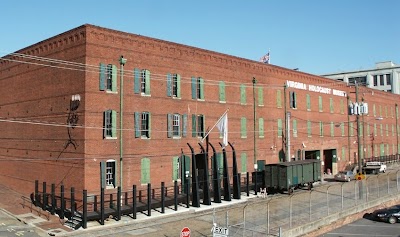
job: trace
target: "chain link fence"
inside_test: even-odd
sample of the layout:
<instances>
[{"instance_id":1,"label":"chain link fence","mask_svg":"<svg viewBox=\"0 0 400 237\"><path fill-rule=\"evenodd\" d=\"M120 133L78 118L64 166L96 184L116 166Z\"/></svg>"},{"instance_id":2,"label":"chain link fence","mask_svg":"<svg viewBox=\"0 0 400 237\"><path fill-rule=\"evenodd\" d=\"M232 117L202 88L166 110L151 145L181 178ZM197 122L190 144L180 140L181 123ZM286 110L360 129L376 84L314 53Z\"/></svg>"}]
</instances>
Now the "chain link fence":
<instances>
[{"instance_id":1,"label":"chain link fence","mask_svg":"<svg viewBox=\"0 0 400 237\"><path fill-rule=\"evenodd\" d=\"M229 211L214 211L212 222L219 226L229 226L229 236L235 237L280 236L283 232L315 221L333 214L337 214L353 207L362 206L375 201L400 194L400 171L393 171L377 175L367 176L365 180L330 184L317 186L311 191L301 191L295 192L291 195L270 195L265 198L260 197L251 199L243 206L229 209Z\"/></svg>"}]
</instances>

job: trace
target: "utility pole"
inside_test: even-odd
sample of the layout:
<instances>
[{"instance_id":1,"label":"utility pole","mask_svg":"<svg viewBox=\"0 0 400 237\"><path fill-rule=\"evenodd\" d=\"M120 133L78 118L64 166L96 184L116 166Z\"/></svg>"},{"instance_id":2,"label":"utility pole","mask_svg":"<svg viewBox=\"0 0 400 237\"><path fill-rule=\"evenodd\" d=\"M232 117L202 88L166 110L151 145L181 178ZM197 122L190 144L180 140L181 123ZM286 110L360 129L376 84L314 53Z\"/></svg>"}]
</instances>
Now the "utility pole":
<instances>
[{"instance_id":1,"label":"utility pole","mask_svg":"<svg viewBox=\"0 0 400 237\"><path fill-rule=\"evenodd\" d=\"M400 150L399 143L399 139L398 141L399 137L398 124L398 105L396 102L395 107L395 113L396 119L395 117L396 123L396 136L397 152L395 153L399 154L399 148Z\"/></svg>"},{"instance_id":2,"label":"utility pole","mask_svg":"<svg viewBox=\"0 0 400 237\"><path fill-rule=\"evenodd\" d=\"M288 120L287 109L286 94L287 86L285 82L284 87L284 122L285 126L284 139L284 148L285 157L285 161L288 162L290 161L290 158L288 152L288 143L287 145L288 140L286 139L288 139L287 134L288 136L288 126L287 122Z\"/></svg>"},{"instance_id":3,"label":"utility pole","mask_svg":"<svg viewBox=\"0 0 400 237\"><path fill-rule=\"evenodd\" d=\"M123 92L124 88L123 84L123 80L124 66L127 60L121 55L119 59L120 65L120 186L121 192L123 189L123 143Z\"/></svg>"},{"instance_id":4,"label":"utility pole","mask_svg":"<svg viewBox=\"0 0 400 237\"><path fill-rule=\"evenodd\" d=\"M256 143L256 104L255 89L255 85L257 82L257 81L254 76L252 81L253 87L253 138L254 160L254 168L256 172L258 170L257 163Z\"/></svg>"},{"instance_id":5,"label":"utility pole","mask_svg":"<svg viewBox=\"0 0 400 237\"><path fill-rule=\"evenodd\" d=\"M355 81L356 99L356 103L358 106L356 113L357 131L357 136L358 154L358 165L359 173L362 173L362 168L361 151L361 145L360 140L361 142L360 124L360 120L359 116L360 112L360 107L358 104L358 85L357 81Z\"/></svg>"},{"instance_id":6,"label":"utility pole","mask_svg":"<svg viewBox=\"0 0 400 237\"><path fill-rule=\"evenodd\" d=\"M254 158L253 163L254 161L255 180L254 191L257 196L257 184L258 166L257 162L256 143L256 104L255 89L255 85L257 82L257 81L254 76L252 81L253 89L253 143L254 141L253 145L254 151L253 150Z\"/></svg>"}]
</instances>

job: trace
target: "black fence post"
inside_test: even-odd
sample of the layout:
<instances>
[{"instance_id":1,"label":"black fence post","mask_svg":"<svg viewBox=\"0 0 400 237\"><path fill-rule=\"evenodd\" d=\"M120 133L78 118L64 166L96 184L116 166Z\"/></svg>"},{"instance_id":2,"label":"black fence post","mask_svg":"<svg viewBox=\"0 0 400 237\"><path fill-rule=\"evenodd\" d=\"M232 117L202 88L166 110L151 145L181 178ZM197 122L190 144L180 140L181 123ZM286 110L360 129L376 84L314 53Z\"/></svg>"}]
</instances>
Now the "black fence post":
<instances>
[{"instance_id":1,"label":"black fence post","mask_svg":"<svg viewBox=\"0 0 400 237\"><path fill-rule=\"evenodd\" d=\"M65 204L64 195L64 185L61 185L61 204L60 204L61 206L60 219L64 219Z\"/></svg>"},{"instance_id":2,"label":"black fence post","mask_svg":"<svg viewBox=\"0 0 400 237\"><path fill-rule=\"evenodd\" d=\"M54 215L55 213L56 206L55 191L55 185L54 182L51 186L51 207L52 205L51 210L51 214Z\"/></svg>"},{"instance_id":3,"label":"black fence post","mask_svg":"<svg viewBox=\"0 0 400 237\"><path fill-rule=\"evenodd\" d=\"M249 185L250 187L249 182L249 172L246 172L246 192L248 197L250 193L250 188Z\"/></svg>"},{"instance_id":4,"label":"black fence post","mask_svg":"<svg viewBox=\"0 0 400 237\"><path fill-rule=\"evenodd\" d=\"M34 205L37 206L37 202L39 201L38 197L39 187L38 189L39 185L39 181L37 180L35 180L35 189L34 194L34 198L33 202L34 200Z\"/></svg>"},{"instance_id":5,"label":"black fence post","mask_svg":"<svg viewBox=\"0 0 400 237\"><path fill-rule=\"evenodd\" d=\"M177 211L178 201L178 185L176 179L174 182L174 210Z\"/></svg>"},{"instance_id":6,"label":"black fence post","mask_svg":"<svg viewBox=\"0 0 400 237\"><path fill-rule=\"evenodd\" d=\"M109 198L110 196L109 201L109 208L114 208L113 198L113 194L110 194Z\"/></svg>"},{"instance_id":7,"label":"black fence post","mask_svg":"<svg viewBox=\"0 0 400 237\"><path fill-rule=\"evenodd\" d=\"M165 213L165 183L163 182L161 182L161 213Z\"/></svg>"},{"instance_id":8,"label":"black fence post","mask_svg":"<svg viewBox=\"0 0 400 237\"><path fill-rule=\"evenodd\" d=\"M133 185L132 194L132 205L133 219L136 219L137 204L136 189L136 185Z\"/></svg>"},{"instance_id":9,"label":"black fence post","mask_svg":"<svg viewBox=\"0 0 400 237\"><path fill-rule=\"evenodd\" d=\"M121 187L119 186L117 190L117 219L118 221L121 220Z\"/></svg>"},{"instance_id":10,"label":"black fence post","mask_svg":"<svg viewBox=\"0 0 400 237\"><path fill-rule=\"evenodd\" d=\"M104 209L104 200L105 202L104 198L105 199L104 189L102 186L101 190L100 199L100 210L101 208L100 212L101 216L100 223L102 225L104 225L104 221L105 217L103 216L105 216Z\"/></svg>"},{"instance_id":11,"label":"black fence post","mask_svg":"<svg viewBox=\"0 0 400 237\"><path fill-rule=\"evenodd\" d=\"M82 226L85 230L87 227L87 190L83 190L83 215L82 222Z\"/></svg>"},{"instance_id":12,"label":"black fence post","mask_svg":"<svg viewBox=\"0 0 400 237\"><path fill-rule=\"evenodd\" d=\"M188 190L188 192L186 194L186 203L188 209L189 207L190 198L189 185L189 181L186 177L185 179L186 180L185 182L186 190Z\"/></svg>"},{"instance_id":13,"label":"black fence post","mask_svg":"<svg viewBox=\"0 0 400 237\"><path fill-rule=\"evenodd\" d=\"M98 208L98 199L96 194L94 197L94 211L97 212Z\"/></svg>"},{"instance_id":14,"label":"black fence post","mask_svg":"<svg viewBox=\"0 0 400 237\"><path fill-rule=\"evenodd\" d=\"M70 210L71 208L71 216L70 218L71 220L74 215L75 211L74 207L75 209L75 198L74 191L74 187L71 187L71 202L70 206L71 204Z\"/></svg>"},{"instance_id":15,"label":"black fence post","mask_svg":"<svg viewBox=\"0 0 400 237\"><path fill-rule=\"evenodd\" d=\"M42 210L46 210L47 202L46 186L46 182L43 182L43 189L42 193L43 197Z\"/></svg>"},{"instance_id":16,"label":"black fence post","mask_svg":"<svg viewBox=\"0 0 400 237\"><path fill-rule=\"evenodd\" d=\"M152 199L151 190L151 183L148 183L147 188L147 208L148 214L146 215L151 216L151 197Z\"/></svg>"}]
</instances>

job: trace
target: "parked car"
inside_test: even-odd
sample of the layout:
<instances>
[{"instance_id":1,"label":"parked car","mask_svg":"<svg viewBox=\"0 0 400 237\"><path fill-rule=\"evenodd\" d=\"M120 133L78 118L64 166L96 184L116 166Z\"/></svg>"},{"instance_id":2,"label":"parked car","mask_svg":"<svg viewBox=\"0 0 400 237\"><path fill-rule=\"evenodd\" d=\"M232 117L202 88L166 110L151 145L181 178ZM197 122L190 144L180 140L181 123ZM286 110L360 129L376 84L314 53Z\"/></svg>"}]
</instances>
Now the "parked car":
<instances>
[{"instance_id":1,"label":"parked car","mask_svg":"<svg viewBox=\"0 0 400 237\"><path fill-rule=\"evenodd\" d=\"M396 205L388 208L376 210L376 211L372 213L373 217L375 220L387 222L391 224L396 224L394 223L400 222L400 205Z\"/></svg>"},{"instance_id":2,"label":"parked car","mask_svg":"<svg viewBox=\"0 0 400 237\"><path fill-rule=\"evenodd\" d=\"M347 170L345 171L341 171L334 176L334 179L338 181L345 181L349 182L354 179L355 179L355 175L352 170Z\"/></svg>"}]
</instances>

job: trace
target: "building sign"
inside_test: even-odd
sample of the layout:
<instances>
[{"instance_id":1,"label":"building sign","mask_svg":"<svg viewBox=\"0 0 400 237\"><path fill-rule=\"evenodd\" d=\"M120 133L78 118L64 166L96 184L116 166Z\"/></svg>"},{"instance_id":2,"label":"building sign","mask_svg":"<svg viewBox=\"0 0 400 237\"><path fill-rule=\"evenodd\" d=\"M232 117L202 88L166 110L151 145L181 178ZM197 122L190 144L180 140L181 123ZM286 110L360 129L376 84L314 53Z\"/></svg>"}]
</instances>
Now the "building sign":
<instances>
[{"instance_id":1,"label":"building sign","mask_svg":"<svg viewBox=\"0 0 400 237\"><path fill-rule=\"evenodd\" d=\"M225 237L229 236L229 229L225 227L221 227L217 226L214 222L214 225L212 229L213 237Z\"/></svg>"},{"instance_id":2,"label":"building sign","mask_svg":"<svg viewBox=\"0 0 400 237\"><path fill-rule=\"evenodd\" d=\"M326 94L330 94L332 95L346 97L346 95L347 95L345 91L338 90L320 86L313 85L309 85L305 83L298 82L292 81L287 80L286 84L288 88L293 88L297 89L306 90L319 93Z\"/></svg>"}]
</instances>

